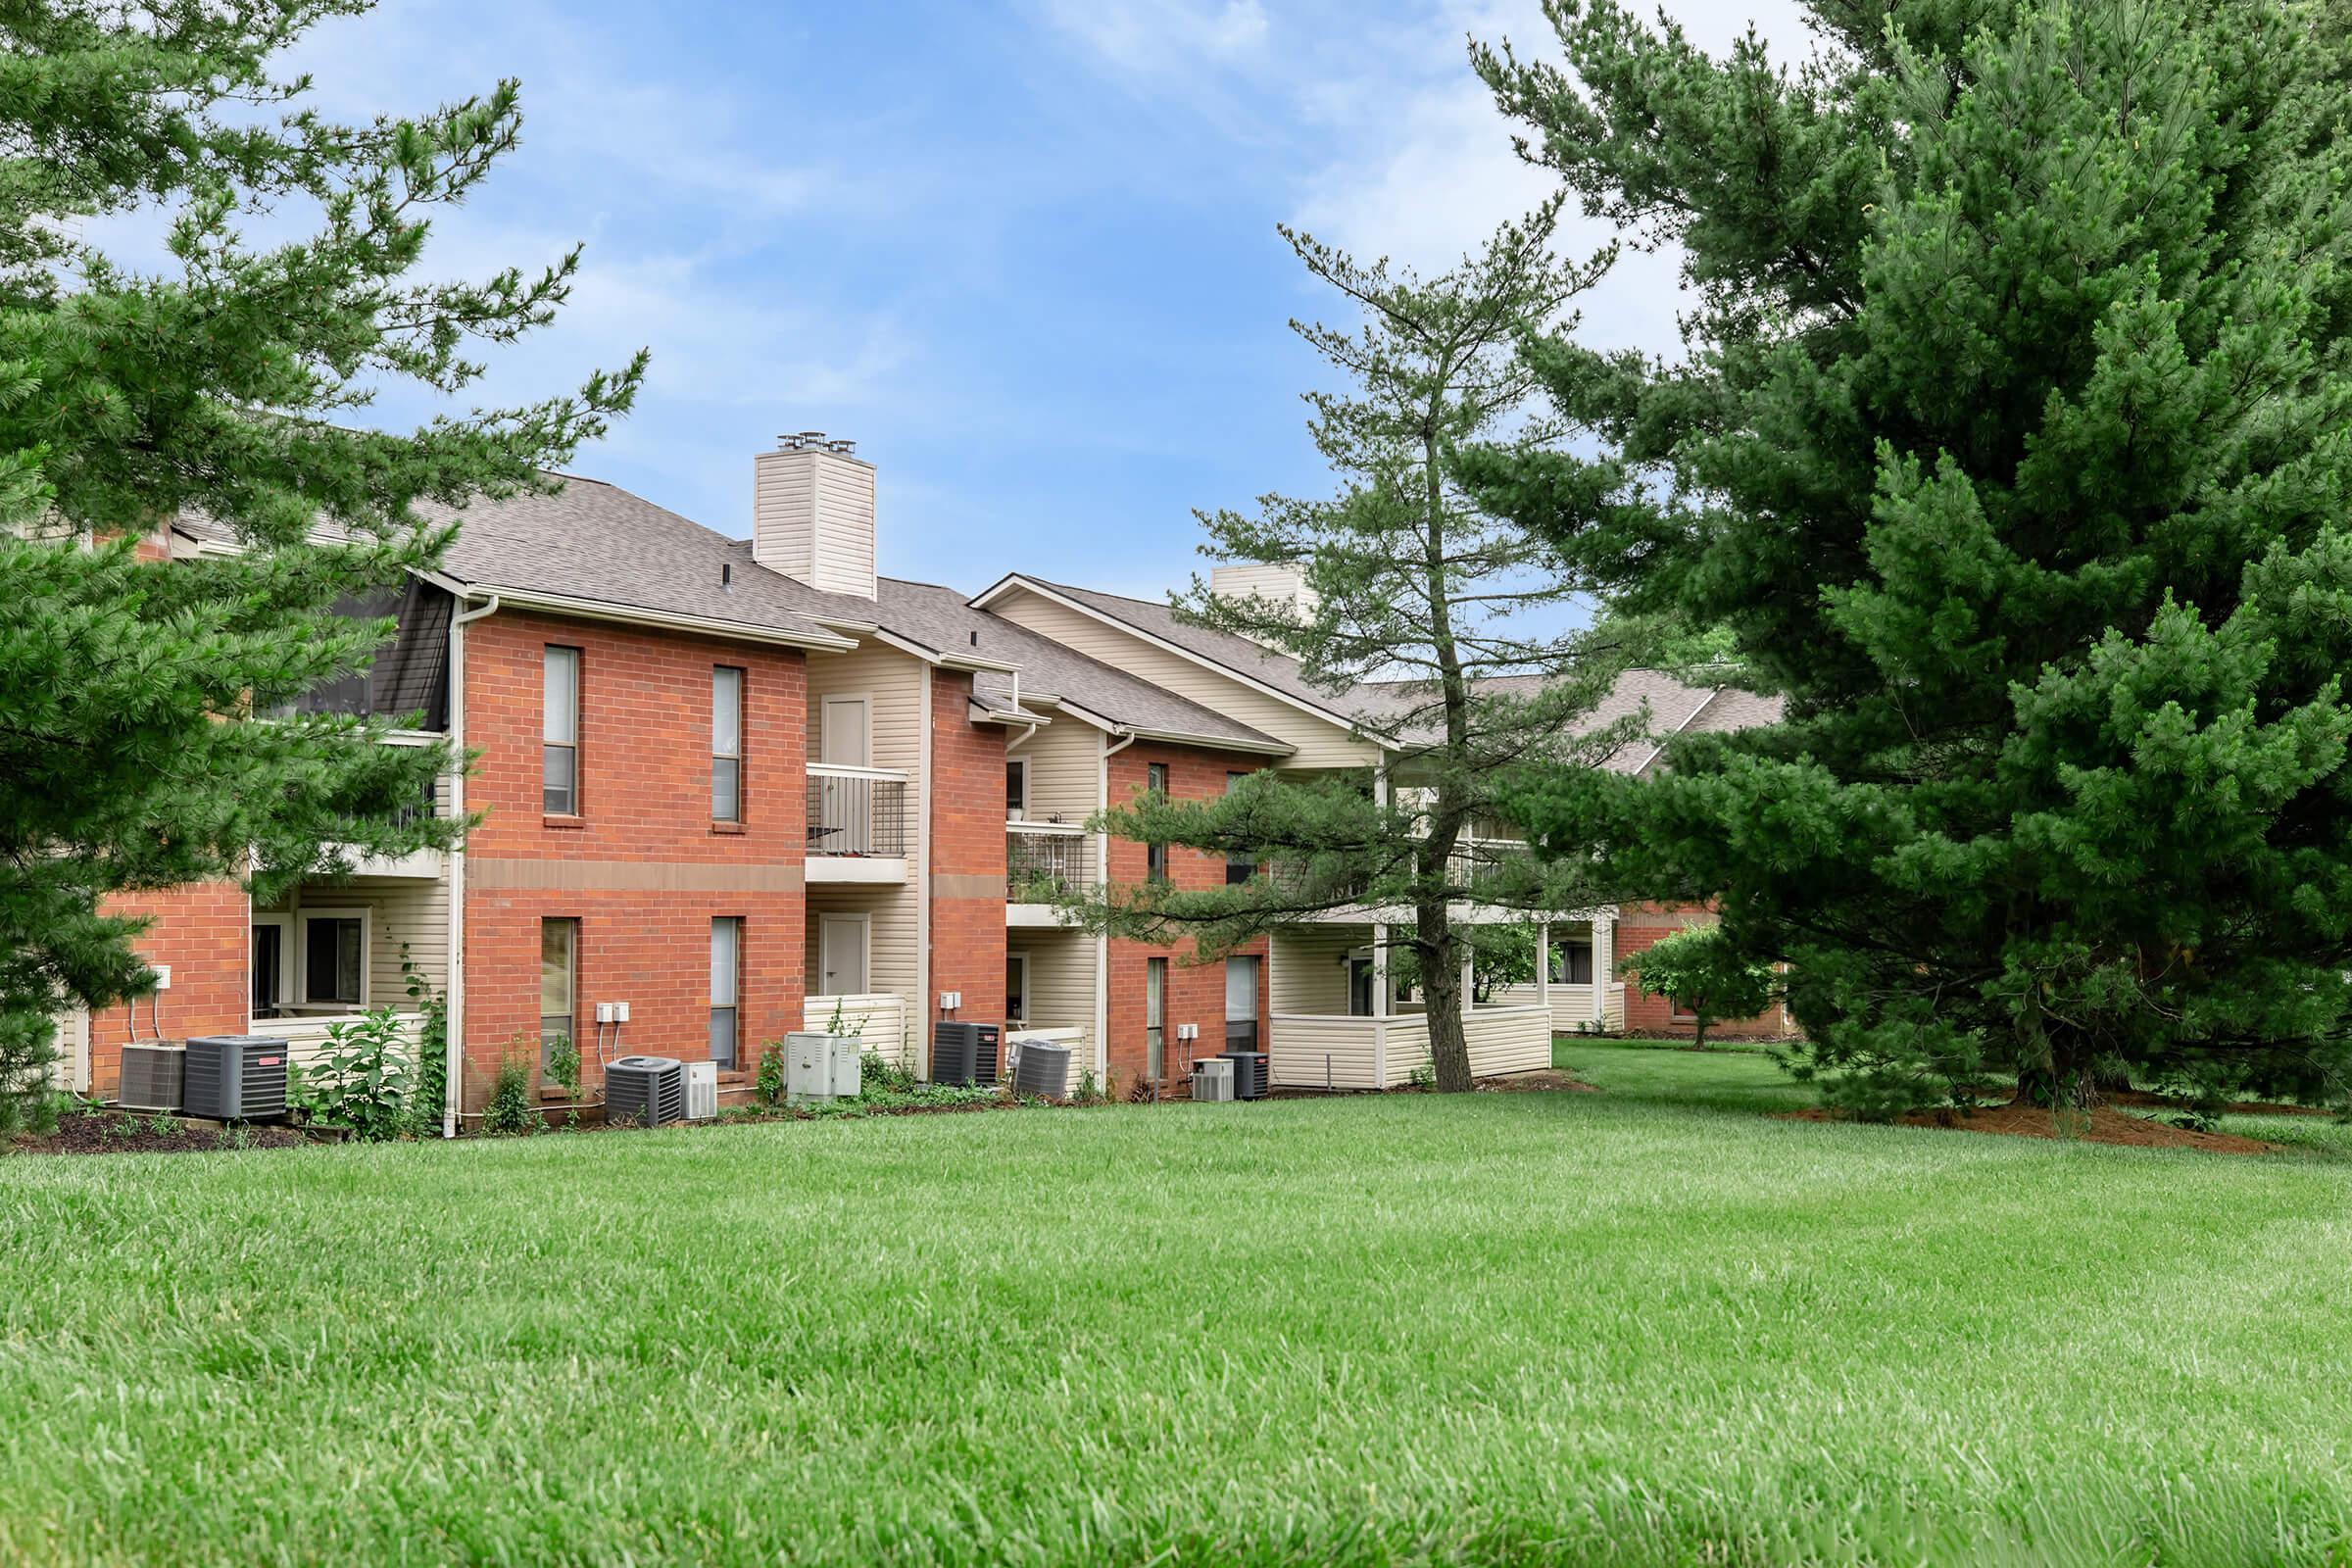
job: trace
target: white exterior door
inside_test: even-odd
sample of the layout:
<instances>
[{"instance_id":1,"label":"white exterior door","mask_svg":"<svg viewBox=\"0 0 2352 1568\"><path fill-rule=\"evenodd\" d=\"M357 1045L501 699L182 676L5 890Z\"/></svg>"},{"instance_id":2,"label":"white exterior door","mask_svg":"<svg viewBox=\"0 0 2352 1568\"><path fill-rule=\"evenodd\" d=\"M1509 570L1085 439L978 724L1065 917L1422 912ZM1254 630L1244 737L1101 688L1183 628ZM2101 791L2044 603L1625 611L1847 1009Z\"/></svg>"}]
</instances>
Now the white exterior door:
<instances>
[{"instance_id":1,"label":"white exterior door","mask_svg":"<svg viewBox=\"0 0 2352 1568\"><path fill-rule=\"evenodd\" d=\"M820 718L820 762L834 765L863 767L871 765L870 733L870 706L867 698L859 697L827 697L822 700Z\"/></svg>"},{"instance_id":2,"label":"white exterior door","mask_svg":"<svg viewBox=\"0 0 2352 1568\"><path fill-rule=\"evenodd\" d=\"M865 915L820 914L819 919L819 994L830 996L856 995L867 993L867 945L869 922Z\"/></svg>"}]
</instances>

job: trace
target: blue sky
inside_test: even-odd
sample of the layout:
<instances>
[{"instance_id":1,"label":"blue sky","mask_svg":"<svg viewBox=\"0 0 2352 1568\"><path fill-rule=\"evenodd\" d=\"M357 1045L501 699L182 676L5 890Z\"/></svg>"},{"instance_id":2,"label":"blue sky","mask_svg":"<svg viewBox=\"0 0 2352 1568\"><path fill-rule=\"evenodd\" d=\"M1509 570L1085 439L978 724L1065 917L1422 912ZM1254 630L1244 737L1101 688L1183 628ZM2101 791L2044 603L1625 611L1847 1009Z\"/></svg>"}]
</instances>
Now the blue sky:
<instances>
[{"instance_id":1,"label":"blue sky","mask_svg":"<svg viewBox=\"0 0 2352 1568\"><path fill-rule=\"evenodd\" d=\"M879 468L883 570L976 589L1013 565L1155 597L1198 566L1193 507L1244 506L1266 489L1326 490L1298 397L1323 370L1286 327L1292 315L1334 316L1273 230L1287 220L1364 253L1440 267L1549 188L1510 154L1509 131L1464 65L1464 34L1544 39L1534 0L1440 0L1383 5L1273 0L1052 0L982 4L643 4L641 0L388 0L372 15L319 28L293 62L316 73L319 107L346 116L411 112L514 74L523 81L526 141L469 206L438 224L429 270L473 274L588 246L574 301L559 325L497 357L483 398L541 395L649 345L654 368L636 413L574 465L728 532L748 531L751 455L788 429L851 435ZM1631 258L1587 311L1595 342L1673 345L1673 258ZM1757 6L1677 7L1702 42L1724 42ZM1765 21L1776 37L1795 37L1784 4ZM415 416L416 402L390 399L378 417Z\"/></svg>"}]
</instances>

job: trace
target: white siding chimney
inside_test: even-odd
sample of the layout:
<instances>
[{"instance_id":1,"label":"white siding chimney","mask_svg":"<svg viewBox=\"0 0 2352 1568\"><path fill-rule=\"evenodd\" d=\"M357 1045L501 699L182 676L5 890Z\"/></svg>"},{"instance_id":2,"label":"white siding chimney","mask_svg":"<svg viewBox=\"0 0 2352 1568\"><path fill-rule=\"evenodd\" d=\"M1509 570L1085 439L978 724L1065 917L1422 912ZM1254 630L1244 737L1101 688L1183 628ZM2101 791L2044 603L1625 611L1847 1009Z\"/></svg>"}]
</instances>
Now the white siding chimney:
<instances>
[{"instance_id":1,"label":"white siding chimney","mask_svg":"<svg viewBox=\"0 0 2352 1568\"><path fill-rule=\"evenodd\" d=\"M874 466L852 456L853 443L808 432L781 438L777 449L755 456L754 561L821 591L873 600L876 596L876 475Z\"/></svg>"},{"instance_id":2,"label":"white siding chimney","mask_svg":"<svg viewBox=\"0 0 2352 1568\"><path fill-rule=\"evenodd\" d=\"M1299 620L1313 615L1318 600L1307 580L1304 563L1220 564L1211 568L1208 585L1213 596L1237 600L1255 598L1269 605L1288 608Z\"/></svg>"}]
</instances>

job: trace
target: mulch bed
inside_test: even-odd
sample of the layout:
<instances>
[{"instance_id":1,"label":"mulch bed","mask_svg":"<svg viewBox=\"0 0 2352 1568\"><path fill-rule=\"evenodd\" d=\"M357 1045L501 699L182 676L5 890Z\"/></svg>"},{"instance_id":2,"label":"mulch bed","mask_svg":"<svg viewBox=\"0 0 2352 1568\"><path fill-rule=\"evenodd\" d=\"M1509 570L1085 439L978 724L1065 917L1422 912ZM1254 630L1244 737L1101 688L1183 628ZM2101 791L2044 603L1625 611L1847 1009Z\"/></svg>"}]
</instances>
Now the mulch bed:
<instances>
[{"instance_id":1,"label":"mulch bed","mask_svg":"<svg viewBox=\"0 0 2352 1568\"><path fill-rule=\"evenodd\" d=\"M94 1115L68 1113L50 1135L20 1134L9 1142L7 1153L35 1155L206 1152L231 1148L279 1149L301 1147L314 1141L292 1127L275 1124L254 1124L224 1138L219 1126L167 1118L164 1132L156 1131L154 1117L108 1112Z\"/></svg>"},{"instance_id":2,"label":"mulch bed","mask_svg":"<svg viewBox=\"0 0 2352 1568\"><path fill-rule=\"evenodd\" d=\"M2231 1134L2201 1132L2103 1105L2073 1119L2071 1135L2086 1143L2150 1148L2190 1149L2219 1153L2262 1154L2279 1152L2278 1146ZM2062 1136L2048 1107L2014 1102L1965 1112L1950 1107L1907 1113L1896 1120L1903 1125L2047 1139ZM1818 1107L1783 1113L1784 1119L1826 1121L1847 1119Z\"/></svg>"}]
</instances>

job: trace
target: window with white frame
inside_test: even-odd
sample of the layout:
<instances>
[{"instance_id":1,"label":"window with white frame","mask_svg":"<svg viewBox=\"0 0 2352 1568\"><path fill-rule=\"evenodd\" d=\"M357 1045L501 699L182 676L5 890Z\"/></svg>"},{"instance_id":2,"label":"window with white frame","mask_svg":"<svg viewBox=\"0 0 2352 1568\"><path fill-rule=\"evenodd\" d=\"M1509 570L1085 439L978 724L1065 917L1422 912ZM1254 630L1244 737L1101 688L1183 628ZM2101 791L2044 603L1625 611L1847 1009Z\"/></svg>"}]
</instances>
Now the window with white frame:
<instances>
[{"instance_id":1,"label":"window with white frame","mask_svg":"<svg viewBox=\"0 0 2352 1568\"><path fill-rule=\"evenodd\" d=\"M357 1010L366 1004L368 930L366 912L359 910L305 910L301 917L303 1002L314 1008L333 1004Z\"/></svg>"},{"instance_id":2,"label":"window with white frame","mask_svg":"<svg viewBox=\"0 0 2352 1568\"><path fill-rule=\"evenodd\" d=\"M543 676L543 812L553 815L578 814L579 649L549 644L544 650Z\"/></svg>"},{"instance_id":3,"label":"window with white frame","mask_svg":"<svg viewBox=\"0 0 2352 1568\"><path fill-rule=\"evenodd\" d=\"M711 813L713 822L735 823L742 821L743 727L744 669L722 665L712 667L712 746Z\"/></svg>"},{"instance_id":4,"label":"window with white frame","mask_svg":"<svg viewBox=\"0 0 2352 1568\"><path fill-rule=\"evenodd\" d=\"M710 1048L710 1060L729 1069L737 1064L740 1028L739 990L743 918L730 916L711 919Z\"/></svg>"},{"instance_id":5,"label":"window with white frame","mask_svg":"<svg viewBox=\"0 0 2352 1568\"><path fill-rule=\"evenodd\" d=\"M1027 758L1007 758L1006 762L1006 820L1014 822L1025 820L1028 812L1029 791L1029 770Z\"/></svg>"}]
</instances>

